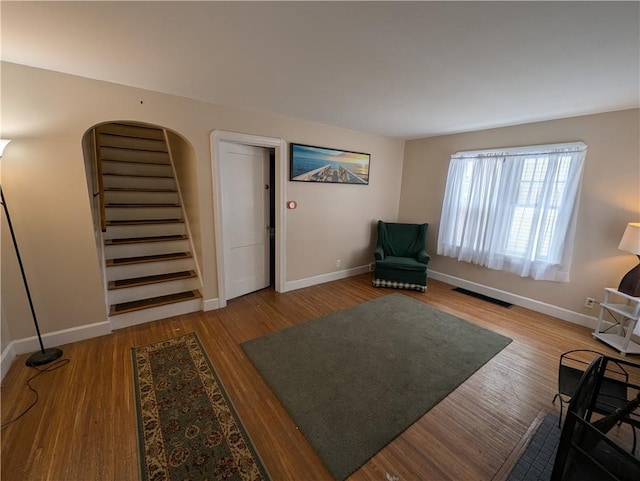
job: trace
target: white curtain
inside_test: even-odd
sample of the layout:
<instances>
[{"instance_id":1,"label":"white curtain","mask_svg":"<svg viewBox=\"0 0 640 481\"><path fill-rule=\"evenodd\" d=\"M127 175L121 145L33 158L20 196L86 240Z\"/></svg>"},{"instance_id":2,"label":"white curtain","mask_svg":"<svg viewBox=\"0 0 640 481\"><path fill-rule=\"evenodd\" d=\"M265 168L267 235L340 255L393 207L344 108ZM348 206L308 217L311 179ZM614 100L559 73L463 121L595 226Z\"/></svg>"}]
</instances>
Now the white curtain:
<instances>
[{"instance_id":1,"label":"white curtain","mask_svg":"<svg viewBox=\"0 0 640 481\"><path fill-rule=\"evenodd\" d=\"M461 152L453 155L450 163L439 232L437 253L464 261L537 279L568 282L576 224L581 177L587 146L581 142L489 151Z\"/></svg>"}]
</instances>

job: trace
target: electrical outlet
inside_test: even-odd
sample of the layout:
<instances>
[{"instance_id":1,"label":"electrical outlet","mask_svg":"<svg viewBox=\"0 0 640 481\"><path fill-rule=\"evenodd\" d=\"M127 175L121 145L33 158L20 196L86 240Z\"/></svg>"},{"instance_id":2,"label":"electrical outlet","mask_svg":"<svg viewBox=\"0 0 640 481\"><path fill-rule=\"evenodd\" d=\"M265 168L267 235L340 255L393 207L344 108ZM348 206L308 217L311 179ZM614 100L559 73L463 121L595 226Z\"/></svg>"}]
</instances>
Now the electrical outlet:
<instances>
[{"instance_id":1,"label":"electrical outlet","mask_svg":"<svg viewBox=\"0 0 640 481\"><path fill-rule=\"evenodd\" d=\"M594 307L595 299L591 297L587 297L584 305L585 307L590 309Z\"/></svg>"},{"instance_id":2,"label":"electrical outlet","mask_svg":"<svg viewBox=\"0 0 640 481\"><path fill-rule=\"evenodd\" d=\"M339 268L341 267L341 261L342 260L338 259L336 261L336 267Z\"/></svg>"},{"instance_id":3,"label":"electrical outlet","mask_svg":"<svg viewBox=\"0 0 640 481\"><path fill-rule=\"evenodd\" d=\"M374 263L369 263L369 272L373 272L374 270Z\"/></svg>"}]
</instances>

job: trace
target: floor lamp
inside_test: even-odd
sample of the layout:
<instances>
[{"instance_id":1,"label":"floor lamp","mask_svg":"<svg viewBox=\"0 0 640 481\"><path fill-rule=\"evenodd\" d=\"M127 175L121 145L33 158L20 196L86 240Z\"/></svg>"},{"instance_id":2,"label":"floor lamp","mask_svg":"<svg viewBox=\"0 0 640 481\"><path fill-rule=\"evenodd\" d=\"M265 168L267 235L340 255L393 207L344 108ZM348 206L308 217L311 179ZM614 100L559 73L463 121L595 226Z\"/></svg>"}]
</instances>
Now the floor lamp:
<instances>
[{"instance_id":1,"label":"floor lamp","mask_svg":"<svg viewBox=\"0 0 640 481\"><path fill-rule=\"evenodd\" d=\"M55 348L51 348L45 349L43 343L37 319L24 269L17 242L14 232L9 213L2 189L0 184L0 195L1 201L5 214L13 242L24 285L32 315L40 347L40 351L33 354L26 359L26 366L40 366L51 362L62 356L62 350ZM0 157L2 157L2 151L9 141L0 141Z\"/></svg>"}]
</instances>

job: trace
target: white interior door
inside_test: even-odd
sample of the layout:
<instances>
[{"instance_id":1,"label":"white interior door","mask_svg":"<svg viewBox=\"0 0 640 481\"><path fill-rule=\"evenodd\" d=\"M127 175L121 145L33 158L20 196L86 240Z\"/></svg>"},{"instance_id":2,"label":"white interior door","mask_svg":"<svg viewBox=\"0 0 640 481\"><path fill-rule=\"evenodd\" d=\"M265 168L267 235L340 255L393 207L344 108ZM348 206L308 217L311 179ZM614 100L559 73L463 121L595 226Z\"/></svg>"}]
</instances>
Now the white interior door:
<instances>
[{"instance_id":1,"label":"white interior door","mask_svg":"<svg viewBox=\"0 0 640 481\"><path fill-rule=\"evenodd\" d=\"M226 298L231 299L269 286L269 191L271 187L269 181L269 156L266 148L221 141L220 146L221 191L222 197Z\"/></svg>"}]
</instances>

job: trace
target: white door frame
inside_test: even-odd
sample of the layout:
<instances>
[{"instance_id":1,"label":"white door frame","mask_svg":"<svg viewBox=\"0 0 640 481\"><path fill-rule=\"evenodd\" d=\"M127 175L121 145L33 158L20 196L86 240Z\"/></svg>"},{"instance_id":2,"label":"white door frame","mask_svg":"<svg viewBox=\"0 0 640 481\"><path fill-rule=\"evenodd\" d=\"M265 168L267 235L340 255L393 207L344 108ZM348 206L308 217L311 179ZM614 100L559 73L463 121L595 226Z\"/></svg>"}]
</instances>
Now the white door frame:
<instances>
[{"instance_id":1,"label":"white door frame","mask_svg":"<svg viewBox=\"0 0 640 481\"><path fill-rule=\"evenodd\" d=\"M224 225L221 190L222 180L220 174L220 142L228 142L275 149L275 197L276 201L275 212L276 216L275 223L275 291L280 292L285 292L285 284L286 262L285 254L286 236L285 213L287 157L286 142L282 139L216 130L211 133L212 179L214 210L214 221L218 292L218 304L221 309L227 305L226 293L224 247L223 231Z\"/></svg>"}]
</instances>

